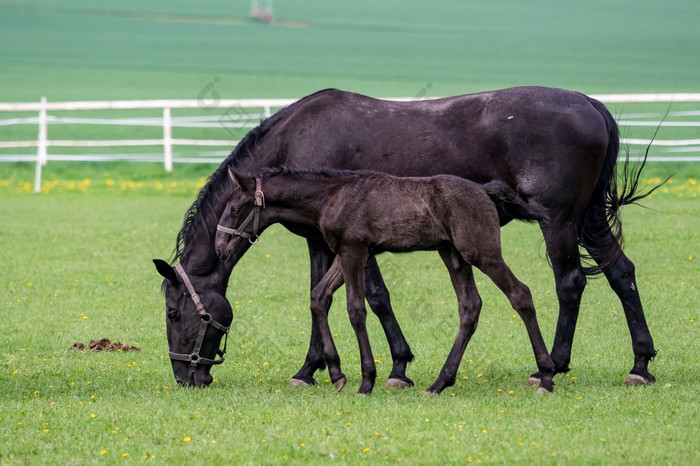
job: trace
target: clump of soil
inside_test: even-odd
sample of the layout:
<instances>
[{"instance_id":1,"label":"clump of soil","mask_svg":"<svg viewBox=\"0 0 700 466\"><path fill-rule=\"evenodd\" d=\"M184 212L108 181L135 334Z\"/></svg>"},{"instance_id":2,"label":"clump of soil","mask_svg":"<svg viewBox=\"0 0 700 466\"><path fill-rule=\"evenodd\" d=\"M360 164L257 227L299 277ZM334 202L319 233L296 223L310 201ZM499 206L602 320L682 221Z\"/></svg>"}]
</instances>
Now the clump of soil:
<instances>
[{"instance_id":1,"label":"clump of soil","mask_svg":"<svg viewBox=\"0 0 700 466\"><path fill-rule=\"evenodd\" d=\"M86 350L88 349L94 352L105 351L140 351L140 347L122 343L120 342L113 342L108 338L104 338L99 340L91 340L87 348L82 342L77 342L72 345L70 349L81 350Z\"/></svg>"}]
</instances>

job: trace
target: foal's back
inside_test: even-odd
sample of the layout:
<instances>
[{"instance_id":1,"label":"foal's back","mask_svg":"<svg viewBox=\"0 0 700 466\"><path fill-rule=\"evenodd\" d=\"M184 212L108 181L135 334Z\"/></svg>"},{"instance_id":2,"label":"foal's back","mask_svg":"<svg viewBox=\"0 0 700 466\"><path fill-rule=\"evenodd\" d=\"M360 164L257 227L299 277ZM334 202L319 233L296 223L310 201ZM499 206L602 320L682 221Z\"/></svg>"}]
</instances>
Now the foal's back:
<instances>
[{"instance_id":1,"label":"foal's back","mask_svg":"<svg viewBox=\"0 0 700 466\"><path fill-rule=\"evenodd\" d=\"M319 226L330 246L335 249L339 243L349 243L368 246L375 254L384 251L403 252L436 249L442 241L471 243L468 237L478 238L482 242L499 244L499 222L496 207L482 186L465 179L449 175L439 175L431 177L398 177L376 173L371 173L353 177L338 184L325 203L319 221Z\"/></svg>"}]
</instances>

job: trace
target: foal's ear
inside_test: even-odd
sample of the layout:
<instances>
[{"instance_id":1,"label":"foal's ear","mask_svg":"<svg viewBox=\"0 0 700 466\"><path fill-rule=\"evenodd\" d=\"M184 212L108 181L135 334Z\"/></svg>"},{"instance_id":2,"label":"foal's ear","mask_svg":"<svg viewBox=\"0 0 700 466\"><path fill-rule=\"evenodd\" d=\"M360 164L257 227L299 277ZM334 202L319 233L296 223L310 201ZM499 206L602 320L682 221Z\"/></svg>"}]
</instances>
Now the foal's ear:
<instances>
[{"instance_id":1,"label":"foal's ear","mask_svg":"<svg viewBox=\"0 0 700 466\"><path fill-rule=\"evenodd\" d=\"M228 167L228 172L229 176L235 187L245 190L243 184L239 181L237 177L231 168L232 167Z\"/></svg>"},{"instance_id":2,"label":"foal's ear","mask_svg":"<svg viewBox=\"0 0 700 466\"><path fill-rule=\"evenodd\" d=\"M178 283L177 275L174 269L166 262L162 260L158 259L152 259L159 274L162 276L172 284Z\"/></svg>"}]
</instances>

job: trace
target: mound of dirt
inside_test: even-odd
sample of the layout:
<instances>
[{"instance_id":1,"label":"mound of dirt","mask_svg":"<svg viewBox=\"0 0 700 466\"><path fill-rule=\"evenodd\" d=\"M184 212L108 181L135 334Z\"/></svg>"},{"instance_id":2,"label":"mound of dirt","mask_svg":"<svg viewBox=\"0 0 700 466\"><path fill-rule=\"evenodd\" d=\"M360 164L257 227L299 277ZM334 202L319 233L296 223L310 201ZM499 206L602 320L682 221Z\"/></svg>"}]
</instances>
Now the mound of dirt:
<instances>
[{"instance_id":1,"label":"mound of dirt","mask_svg":"<svg viewBox=\"0 0 700 466\"><path fill-rule=\"evenodd\" d=\"M122 343L120 342L113 342L108 338L104 338L99 340L91 340L87 348L82 342L77 342L72 345L70 349L80 350L84 350L88 349L94 352L105 351L140 351L140 347Z\"/></svg>"}]
</instances>

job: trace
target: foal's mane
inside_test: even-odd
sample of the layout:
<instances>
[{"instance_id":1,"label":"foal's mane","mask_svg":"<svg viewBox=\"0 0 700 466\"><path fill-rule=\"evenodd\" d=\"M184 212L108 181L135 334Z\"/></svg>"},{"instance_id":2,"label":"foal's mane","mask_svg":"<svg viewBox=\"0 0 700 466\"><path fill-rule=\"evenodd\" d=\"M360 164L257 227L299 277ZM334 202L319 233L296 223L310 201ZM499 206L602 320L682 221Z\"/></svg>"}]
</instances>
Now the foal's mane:
<instances>
[{"instance_id":1,"label":"foal's mane","mask_svg":"<svg viewBox=\"0 0 700 466\"><path fill-rule=\"evenodd\" d=\"M213 205L223 201L221 194L223 187L229 185L228 167L235 168L242 160L248 157L253 157L255 147L276 124L292 115L302 103L326 91L324 90L307 96L292 104L280 110L270 117L262 120L259 125L247 133L209 178L198 194L194 202L185 213L183 225L177 236L176 245L172 255L171 263L177 263L182 257L185 245L192 240L196 230L194 227L198 221L204 221L204 215L205 209L213 209Z\"/></svg>"},{"instance_id":2,"label":"foal's mane","mask_svg":"<svg viewBox=\"0 0 700 466\"><path fill-rule=\"evenodd\" d=\"M376 174L376 172L365 170L348 170L323 168L307 169L302 169L286 166L280 166L278 167L266 167L257 172L255 176L262 179L271 178L278 176L286 176L295 179L311 176L321 178L343 178L361 175Z\"/></svg>"}]
</instances>

